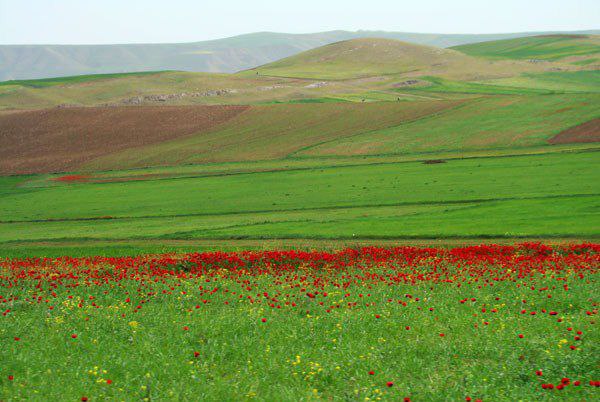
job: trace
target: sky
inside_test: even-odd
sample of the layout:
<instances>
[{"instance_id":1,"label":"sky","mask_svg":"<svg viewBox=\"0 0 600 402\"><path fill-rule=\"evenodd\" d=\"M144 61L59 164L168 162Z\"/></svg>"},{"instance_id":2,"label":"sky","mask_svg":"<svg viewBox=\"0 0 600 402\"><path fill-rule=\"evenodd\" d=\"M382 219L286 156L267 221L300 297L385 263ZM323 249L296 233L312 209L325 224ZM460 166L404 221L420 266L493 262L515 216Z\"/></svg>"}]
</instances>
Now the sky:
<instances>
[{"instance_id":1,"label":"sky","mask_svg":"<svg viewBox=\"0 0 600 402\"><path fill-rule=\"evenodd\" d=\"M0 44L86 44L190 42L220 38L261 31L305 33L333 30L378 30L429 33L495 33L567 30L600 29L600 0L349 0L140 0L0 0Z\"/></svg>"}]
</instances>

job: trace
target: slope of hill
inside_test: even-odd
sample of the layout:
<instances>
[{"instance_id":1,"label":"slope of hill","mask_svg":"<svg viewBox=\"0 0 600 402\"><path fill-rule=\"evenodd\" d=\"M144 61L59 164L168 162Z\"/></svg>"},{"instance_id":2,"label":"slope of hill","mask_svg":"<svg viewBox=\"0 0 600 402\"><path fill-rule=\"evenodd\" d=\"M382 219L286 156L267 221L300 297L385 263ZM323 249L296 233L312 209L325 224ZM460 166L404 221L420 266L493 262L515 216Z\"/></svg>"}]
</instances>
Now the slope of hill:
<instances>
[{"instance_id":1,"label":"slope of hill","mask_svg":"<svg viewBox=\"0 0 600 402\"><path fill-rule=\"evenodd\" d=\"M563 131L600 117L600 94L574 94L559 95L507 96L497 96L481 98L465 103L460 107L448 110L435 116L382 130L338 139L309 148L305 148L297 156L366 155L371 154L403 154L449 151L460 153L470 150L481 149L515 148L547 144L551 139ZM600 136L586 133L581 137L565 134L565 142L592 142L600 140Z\"/></svg>"},{"instance_id":2,"label":"slope of hill","mask_svg":"<svg viewBox=\"0 0 600 402\"><path fill-rule=\"evenodd\" d=\"M164 107L82 108L68 108L0 114L0 174L13 173L28 173L54 171L63 171L76 168L85 162L104 155L149 144L154 144L203 132L228 120L247 109L247 106L188 106L174 107Z\"/></svg>"},{"instance_id":3,"label":"slope of hill","mask_svg":"<svg viewBox=\"0 0 600 402\"><path fill-rule=\"evenodd\" d=\"M291 34L263 32L203 42L171 44L73 45L0 45L0 81L5 80L42 78L73 75L163 70L178 70L200 72L234 72L264 64L330 43L356 38L375 37L403 40L415 43L445 47L470 43L538 34L533 33L485 35L459 35L425 34L373 31L333 31L308 34Z\"/></svg>"},{"instance_id":4,"label":"slope of hill","mask_svg":"<svg viewBox=\"0 0 600 402\"><path fill-rule=\"evenodd\" d=\"M158 107L60 108L37 111L26 111L0 114L0 174L56 172L83 169L111 169L200 162L256 160L282 158L305 147L338 138L393 126L441 111L461 102L433 101L401 104L397 102L374 103L279 104L255 106L169 106Z\"/></svg>"},{"instance_id":5,"label":"slope of hill","mask_svg":"<svg viewBox=\"0 0 600 402\"><path fill-rule=\"evenodd\" d=\"M452 48L468 55L493 59L527 59L553 61L566 59L574 63L583 64L600 63L600 35L547 35L486 42L456 46Z\"/></svg>"},{"instance_id":6,"label":"slope of hill","mask_svg":"<svg viewBox=\"0 0 600 402\"><path fill-rule=\"evenodd\" d=\"M312 86L310 81L226 74L177 72L162 72L158 73L136 73L65 77L57 79L0 82L0 109L24 109L52 107L62 105L76 106L133 105L148 104L152 105L215 104L242 104L312 98L352 91L344 85L332 83L326 87Z\"/></svg>"},{"instance_id":7,"label":"slope of hill","mask_svg":"<svg viewBox=\"0 0 600 402\"><path fill-rule=\"evenodd\" d=\"M346 79L386 75L422 75L426 74L462 77L472 75L507 74L507 65L497 64L471 57L457 51L421 45L391 39L365 38L338 42L307 51L251 70L243 74L254 73L259 75L317 79ZM519 71L534 71L534 66L523 63L516 63L511 66L513 74Z\"/></svg>"}]
</instances>

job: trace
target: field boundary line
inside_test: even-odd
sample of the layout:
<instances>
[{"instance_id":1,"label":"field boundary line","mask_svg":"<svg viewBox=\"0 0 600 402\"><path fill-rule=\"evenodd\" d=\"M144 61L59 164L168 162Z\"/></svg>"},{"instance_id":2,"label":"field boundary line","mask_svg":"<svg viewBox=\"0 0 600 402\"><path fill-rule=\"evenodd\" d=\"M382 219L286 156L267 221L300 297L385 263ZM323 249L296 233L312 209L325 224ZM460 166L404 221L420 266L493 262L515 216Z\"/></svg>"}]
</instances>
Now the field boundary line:
<instances>
[{"instance_id":1,"label":"field boundary line","mask_svg":"<svg viewBox=\"0 0 600 402\"><path fill-rule=\"evenodd\" d=\"M268 213L285 213L289 212L338 210L368 208L413 206L450 205L488 203L510 201L542 200L547 199L576 198L591 198L600 196L600 193L582 193L578 194L561 194L540 196L524 197L487 198L437 201L419 201L399 203L379 204L370 204L339 206L327 206L307 208L274 209L264 210L235 211L225 212L157 215L125 216L106 216L90 217L68 218L55 218L27 220L8 220L0 221L0 225L5 224L34 223L71 222L102 221L132 220L147 219L177 218L211 216L228 216L257 214Z\"/></svg>"}]
</instances>

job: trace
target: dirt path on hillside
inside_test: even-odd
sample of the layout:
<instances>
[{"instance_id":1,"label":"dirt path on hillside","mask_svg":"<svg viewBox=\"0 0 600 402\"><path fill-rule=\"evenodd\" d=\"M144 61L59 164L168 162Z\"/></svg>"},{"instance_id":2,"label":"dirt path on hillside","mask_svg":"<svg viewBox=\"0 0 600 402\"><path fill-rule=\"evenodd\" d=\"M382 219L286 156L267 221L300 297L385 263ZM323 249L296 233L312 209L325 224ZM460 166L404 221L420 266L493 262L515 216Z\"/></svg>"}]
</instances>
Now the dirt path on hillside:
<instances>
[{"instance_id":1,"label":"dirt path on hillside","mask_svg":"<svg viewBox=\"0 0 600 402\"><path fill-rule=\"evenodd\" d=\"M75 170L84 163L101 156L128 149L157 143L187 136L209 130L247 110L249 106L140 106L129 107L59 108L0 114L0 174L17 174L59 172Z\"/></svg>"}]
</instances>

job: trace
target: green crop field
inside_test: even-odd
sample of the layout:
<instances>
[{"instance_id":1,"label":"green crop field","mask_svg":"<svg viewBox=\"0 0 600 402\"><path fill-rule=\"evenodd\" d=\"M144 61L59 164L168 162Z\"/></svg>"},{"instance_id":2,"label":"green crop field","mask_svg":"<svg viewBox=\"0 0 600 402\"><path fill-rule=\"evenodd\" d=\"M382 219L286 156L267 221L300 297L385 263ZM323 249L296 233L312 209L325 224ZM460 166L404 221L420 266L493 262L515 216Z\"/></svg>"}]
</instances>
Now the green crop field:
<instances>
[{"instance_id":1,"label":"green crop field","mask_svg":"<svg viewBox=\"0 0 600 402\"><path fill-rule=\"evenodd\" d=\"M471 56L483 57L495 59L527 59L558 60L569 57L598 55L600 52L600 36L572 35L547 35L549 36L528 37L463 45L452 48Z\"/></svg>"},{"instance_id":2,"label":"green crop field","mask_svg":"<svg viewBox=\"0 0 600 402\"><path fill-rule=\"evenodd\" d=\"M36 177L10 177L2 180L0 242L90 239L124 241L139 239L259 239L282 238L343 239L477 238L596 237L599 221L600 188L596 178L600 152L582 150L575 152L506 157L491 157L449 160L445 163L393 162L357 165L195 177L168 178L106 183L76 183L45 187L26 185Z\"/></svg>"},{"instance_id":3,"label":"green crop field","mask_svg":"<svg viewBox=\"0 0 600 402\"><path fill-rule=\"evenodd\" d=\"M600 116L600 94L579 94L577 95L552 95L503 97L487 97L478 99L430 117L394 127L334 140L303 150L299 155L341 155L364 154L405 153L479 149L506 147L520 147L544 144L551 137L566 129Z\"/></svg>"},{"instance_id":4,"label":"green crop field","mask_svg":"<svg viewBox=\"0 0 600 402\"><path fill-rule=\"evenodd\" d=\"M494 87L499 87L503 90L522 91L521 93L527 93L529 89L537 92L554 93L585 92L592 93L596 93L600 92L600 70L594 70L592 71L560 72L552 72L529 74L525 74L518 76L508 78L489 80L482 83Z\"/></svg>"}]
</instances>

